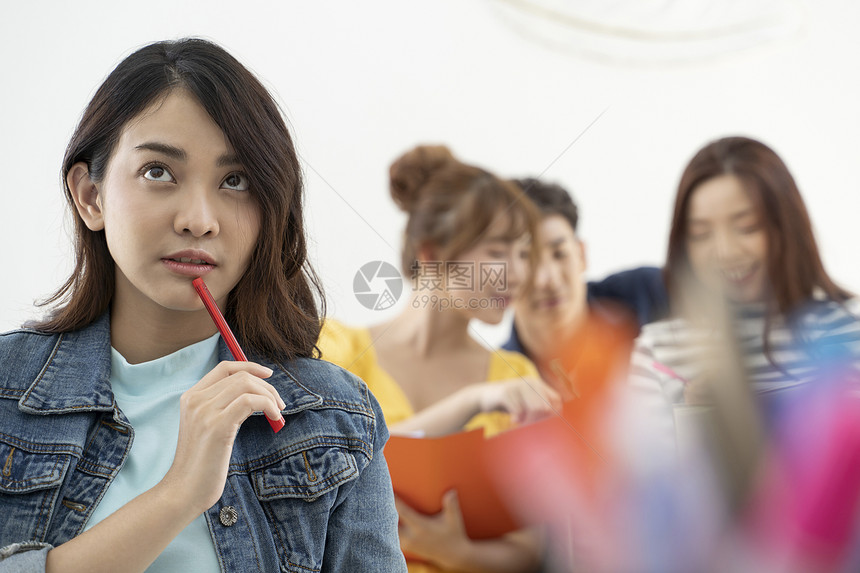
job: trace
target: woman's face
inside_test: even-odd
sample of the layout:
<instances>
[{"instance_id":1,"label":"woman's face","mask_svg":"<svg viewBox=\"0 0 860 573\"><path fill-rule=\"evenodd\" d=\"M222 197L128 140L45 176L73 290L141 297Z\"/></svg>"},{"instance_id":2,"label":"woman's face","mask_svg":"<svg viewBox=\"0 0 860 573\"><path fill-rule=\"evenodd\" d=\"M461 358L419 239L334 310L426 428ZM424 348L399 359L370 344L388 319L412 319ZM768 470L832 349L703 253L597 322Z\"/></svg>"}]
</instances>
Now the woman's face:
<instances>
[{"instance_id":1,"label":"woman's face","mask_svg":"<svg viewBox=\"0 0 860 573\"><path fill-rule=\"evenodd\" d=\"M768 248L767 239L760 213L739 179L733 175L722 175L703 182L693 191L688 203L687 238L686 242L688 257L697 279L712 290L723 293L731 300L741 303L761 302L765 299L768 287L767 262Z\"/></svg>"},{"instance_id":2,"label":"woman's face","mask_svg":"<svg viewBox=\"0 0 860 573\"><path fill-rule=\"evenodd\" d=\"M464 313L470 318L474 318L490 324L497 324L503 319L504 313L519 289L522 278L514 271L513 266L520 239L507 238L510 221L509 215L501 214L495 218L479 242L451 260L445 262L446 282L446 293L452 309Z\"/></svg>"},{"instance_id":3,"label":"woman's face","mask_svg":"<svg viewBox=\"0 0 860 573\"><path fill-rule=\"evenodd\" d=\"M260 230L260 211L248 190L248 180L224 134L194 97L182 89L172 92L126 125L110 159L105 177L96 187L97 218L87 226L104 229L108 246L116 267L115 307L147 312L165 309L182 311L197 310L202 306L190 282L196 277L203 277L214 297L222 304L247 269Z\"/></svg>"}]
</instances>

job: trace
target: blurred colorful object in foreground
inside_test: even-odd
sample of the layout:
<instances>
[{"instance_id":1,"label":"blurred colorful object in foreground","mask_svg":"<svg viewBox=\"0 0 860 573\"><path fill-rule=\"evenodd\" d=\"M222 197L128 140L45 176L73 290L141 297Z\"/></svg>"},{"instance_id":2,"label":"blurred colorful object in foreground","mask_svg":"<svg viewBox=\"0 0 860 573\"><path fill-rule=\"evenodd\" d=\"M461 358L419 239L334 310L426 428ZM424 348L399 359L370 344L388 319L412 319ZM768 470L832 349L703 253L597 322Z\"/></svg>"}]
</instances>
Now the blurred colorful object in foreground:
<instances>
[{"instance_id":1,"label":"blurred colorful object in foreground","mask_svg":"<svg viewBox=\"0 0 860 573\"><path fill-rule=\"evenodd\" d=\"M493 473L514 513L528 523L550 523L556 553L560 554L561 570L637 573L699 572L838 573L860 571L860 375L851 356L822 353L808 347L811 381L772 393L747 394L763 432L762 447L756 449L748 480L732 481L738 469L730 466L737 458L719 451L725 425L733 423L733 411L745 406L724 401L695 409L699 420L685 440L697 446L680 458L650 440L652 432L625 399L622 380L576 378L577 397L566 408L562 430L512 446ZM722 363L721 373L742 378L743 365ZM603 356L615 355L611 348Z\"/></svg>"}]
</instances>

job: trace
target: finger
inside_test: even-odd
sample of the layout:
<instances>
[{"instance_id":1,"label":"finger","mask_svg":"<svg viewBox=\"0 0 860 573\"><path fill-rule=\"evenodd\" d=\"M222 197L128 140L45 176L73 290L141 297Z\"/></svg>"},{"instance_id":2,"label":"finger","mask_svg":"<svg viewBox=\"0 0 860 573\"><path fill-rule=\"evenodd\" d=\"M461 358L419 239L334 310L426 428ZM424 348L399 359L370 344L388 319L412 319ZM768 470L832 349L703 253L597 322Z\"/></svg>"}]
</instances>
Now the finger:
<instances>
[{"instance_id":1,"label":"finger","mask_svg":"<svg viewBox=\"0 0 860 573\"><path fill-rule=\"evenodd\" d=\"M527 408L521 391L512 391L508 398L507 409L515 423L521 423L525 417Z\"/></svg>"},{"instance_id":2,"label":"finger","mask_svg":"<svg viewBox=\"0 0 860 573\"><path fill-rule=\"evenodd\" d=\"M526 404L520 420L521 423L528 423L545 417L549 411L546 402L540 397L535 396L525 397Z\"/></svg>"},{"instance_id":3,"label":"finger","mask_svg":"<svg viewBox=\"0 0 860 573\"><path fill-rule=\"evenodd\" d=\"M223 361L218 364L195 385L199 389L205 388L210 386L222 379L240 372L246 372L259 378L267 378L273 375L273 371L269 368L254 362L240 361Z\"/></svg>"},{"instance_id":4,"label":"finger","mask_svg":"<svg viewBox=\"0 0 860 573\"><path fill-rule=\"evenodd\" d=\"M458 496L457 491L453 489L444 492L442 499L443 511L447 513L453 512L459 514L460 512L460 508Z\"/></svg>"},{"instance_id":5,"label":"finger","mask_svg":"<svg viewBox=\"0 0 860 573\"><path fill-rule=\"evenodd\" d=\"M271 384L264 380L258 378L257 383L267 390L273 398L278 406L280 410L286 409L286 405L276 388Z\"/></svg>"},{"instance_id":6,"label":"finger","mask_svg":"<svg viewBox=\"0 0 860 573\"><path fill-rule=\"evenodd\" d=\"M203 392L210 391L217 386L227 383L232 384L239 380L246 379L253 380L259 389L264 390L270 394L275 401L280 406L286 407L276 388L253 372L241 367L231 372L230 365L237 364L251 364L249 363L229 363L225 362L223 369L217 367L211 371L192 388L196 391ZM271 373L271 370L263 366L259 367ZM216 376L222 374L224 375L219 378Z\"/></svg>"},{"instance_id":7,"label":"finger","mask_svg":"<svg viewBox=\"0 0 860 573\"><path fill-rule=\"evenodd\" d=\"M201 404L211 403L218 411L226 408L237 399L243 395L251 395L266 399L265 406L255 411L264 411L269 419L276 420L281 418L280 398L275 390L263 381L245 372L237 372L237 373L222 379L211 386L202 390L198 394L198 399Z\"/></svg>"},{"instance_id":8,"label":"finger","mask_svg":"<svg viewBox=\"0 0 860 573\"><path fill-rule=\"evenodd\" d=\"M447 523L459 530L464 529L464 522L462 512L460 506L458 494L456 490L452 489L445 492L442 499L444 516Z\"/></svg>"},{"instance_id":9,"label":"finger","mask_svg":"<svg viewBox=\"0 0 860 573\"><path fill-rule=\"evenodd\" d=\"M273 403L271 397L250 393L244 393L238 396L223 408L219 410L218 418L219 417L235 425L236 429L249 417L256 412L262 411L269 419L276 420L281 418L280 412Z\"/></svg>"},{"instance_id":10,"label":"finger","mask_svg":"<svg viewBox=\"0 0 860 573\"><path fill-rule=\"evenodd\" d=\"M257 384L268 391L279 407L281 409L285 409L286 405L275 387L263 379L273 375L273 371L268 367L252 362L234 362L224 361L217 366L212 372L224 373L223 379L246 373L252 376ZM204 388L213 386L218 383L219 379L201 386Z\"/></svg>"},{"instance_id":11,"label":"finger","mask_svg":"<svg viewBox=\"0 0 860 573\"><path fill-rule=\"evenodd\" d=\"M401 521L407 526L416 523L422 515L403 500L399 496L395 495L395 505Z\"/></svg>"},{"instance_id":12,"label":"finger","mask_svg":"<svg viewBox=\"0 0 860 573\"><path fill-rule=\"evenodd\" d=\"M560 393L553 390L550 401L551 407L554 412L560 412L562 409L564 404Z\"/></svg>"},{"instance_id":13,"label":"finger","mask_svg":"<svg viewBox=\"0 0 860 573\"><path fill-rule=\"evenodd\" d=\"M552 412L552 408L543 396L532 390L525 390L522 396L523 402L523 412L518 421L521 423L529 423L544 418Z\"/></svg>"},{"instance_id":14,"label":"finger","mask_svg":"<svg viewBox=\"0 0 860 573\"><path fill-rule=\"evenodd\" d=\"M526 394L531 409L539 412L545 414L558 410L562 404L562 400L560 394L552 387L540 380L534 380L530 387L533 392Z\"/></svg>"},{"instance_id":15,"label":"finger","mask_svg":"<svg viewBox=\"0 0 860 573\"><path fill-rule=\"evenodd\" d=\"M412 528L406 525L401 522L398 527L398 532L401 551L417 555L421 555L416 534L412 529Z\"/></svg>"},{"instance_id":16,"label":"finger","mask_svg":"<svg viewBox=\"0 0 860 573\"><path fill-rule=\"evenodd\" d=\"M411 533L411 528L401 521L398 525L398 530L399 538L402 550L408 551L411 545L412 540Z\"/></svg>"},{"instance_id":17,"label":"finger","mask_svg":"<svg viewBox=\"0 0 860 573\"><path fill-rule=\"evenodd\" d=\"M553 387L540 378L529 378L525 380L534 393L542 397L547 401L550 401L555 398L559 398L560 394Z\"/></svg>"},{"instance_id":18,"label":"finger","mask_svg":"<svg viewBox=\"0 0 860 573\"><path fill-rule=\"evenodd\" d=\"M533 410L537 411L539 414L546 415L558 410L561 406L562 401L560 395L553 389L546 385L544 385L531 395L534 406Z\"/></svg>"},{"instance_id":19,"label":"finger","mask_svg":"<svg viewBox=\"0 0 860 573\"><path fill-rule=\"evenodd\" d=\"M563 403L561 395L557 390L547 384L542 384L542 390L543 396L549 407L551 410L555 411L561 408Z\"/></svg>"}]
</instances>

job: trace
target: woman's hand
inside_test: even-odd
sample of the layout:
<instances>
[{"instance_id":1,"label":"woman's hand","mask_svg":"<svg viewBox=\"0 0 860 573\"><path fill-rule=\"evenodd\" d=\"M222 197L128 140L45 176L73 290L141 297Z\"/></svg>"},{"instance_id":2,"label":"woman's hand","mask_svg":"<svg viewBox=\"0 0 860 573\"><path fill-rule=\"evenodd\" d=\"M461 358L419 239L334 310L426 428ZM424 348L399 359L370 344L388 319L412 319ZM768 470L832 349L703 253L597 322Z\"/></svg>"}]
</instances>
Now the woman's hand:
<instances>
[{"instance_id":1,"label":"woman's hand","mask_svg":"<svg viewBox=\"0 0 860 573\"><path fill-rule=\"evenodd\" d=\"M478 573L524 573L536 571L540 565L543 548L542 536L535 530L518 530L498 538L476 541L468 538L456 491L448 490L442 498L442 510L434 515L421 514L395 495L395 500L400 519L399 532L401 548L407 554L426 560L446 570L467 571Z\"/></svg>"},{"instance_id":2,"label":"woman's hand","mask_svg":"<svg viewBox=\"0 0 860 573\"><path fill-rule=\"evenodd\" d=\"M400 520L399 533L401 549L406 553L444 566L444 554L460 553L469 542L455 490L449 490L442 498L442 510L434 515L425 515L415 510L396 495L395 501Z\"/></svg>"},{"instance_id":3,"label":"woman's hand","mask_svg":"<svg viewBox=\"0 0 860 573\"><path fill-rule=\"evenodd\" d=\"M284 404L274 387L263 380L274 373L268 368L252 362L221 362L180 398L180 423L177 447L173 463L164 478L154 487L142 493L90 529L48 552L46 567L47 572L143 572L185 527L215 503L223 493L233 444L240 425L254 412L262 411L271 419L279 419Z\"/></svg>"},{"instance_id":4,"label":"woman's hand","mask_svg":"<svg viewBox=\"0 0 860 573\"><path fill-rule=\"evenodd\" d=\"M498 382L485 382L469 385L426 408L410 418L388 427L392 434L409 434L420 431L426 436L438 436L461 430L478 413L500 411L509 413L514 423L524 423L534 421L558 412L562 404L560 396L554 389L538 378L517 378Z\"/></svg>"},{"instance_id":5,"label":"woman's hand","mask_svg":"<svg viewBox=\"0 0 860 573\"><path fill-rule=\"evenodd\" d=\"M685 384L683 389L684 403L688 405L705 405L713 403L710 378L705 376L700 376L691 380Z\"/></svg>"},{"instance_id":6,"label":"woman's hand","mask_svg":"<svg viewBox=\"0 0 860 573\"><path fill-rule=\"evenodd\" d=\"M255 412L263 411L270 420L282 419L281 412L285 405L275 388L263 379L274 374L270 368L251 362L237 362L223 361L180 397L180 421L178 441L173 464L160 484L181 495L184 501L192 503L199 514L213 505L222 495L233 445L237 433L242 423Z\"/></svg>"},{"instance_id":7,"label":"woman's hand","mask_svg":"<svg viewBox=\"0 0 860 573\"><path fill-rule=\"evenodd\" d=\"M479 393L479 408L481 412L503 411L509 413L513 421L519 424L535 421L558 412L562 405L562 401L559 393L539 378L530 377L513 379L501 382L482 384L477 386Z\"/></svg>"}]
</instances>

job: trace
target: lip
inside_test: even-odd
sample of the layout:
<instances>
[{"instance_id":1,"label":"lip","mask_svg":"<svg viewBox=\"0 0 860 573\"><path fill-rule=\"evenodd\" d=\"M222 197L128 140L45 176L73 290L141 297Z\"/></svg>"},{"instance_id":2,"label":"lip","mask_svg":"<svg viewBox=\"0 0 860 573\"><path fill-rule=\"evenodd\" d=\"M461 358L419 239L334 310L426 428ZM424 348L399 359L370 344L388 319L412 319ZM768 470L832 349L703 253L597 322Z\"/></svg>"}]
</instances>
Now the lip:
<instances>
[{"instance_id":1,"label":"lip","mask_svg":"<svg viewBox=\"0 0 860 573\"><path fill-rule=\"evenodd\" d=\"M502 305L502 308L506 308L510 305L512 298L509 296L498 295L500 296L494 296L493 299Z\"/></svg>"},{"instance_id":2,"label":"lip","mask_svg":"<svg viewBox=\"0 0 860 573\"><path fill-rule=\"evenodd\" d=\"M188 249L176 252L161 258L162 264L171 271L177 274L195 277L202 276L214 270L217 266L215 259L212 255L205 251L197 249ZM202 262L183 262L179 259L190 259Z\"/></svg>"},{"instance_id":3,"label":"lip","mask_svg":"<svg viewBox=\"0 0 860 573\"><path fill-rule=\"evenodd\" d=\"M720 274L724 280L730 285L738 286L742 286L751 282L756 275L758 270L758 265L747 266L739 275L735 268L728 270L721 270Z\"/></svg>"},{"instance_id":4,"label":"lip","mask_svg":"<svg viewBox=\"0 0 860 573\"><path fill-rule=\"evenodd\" d=\"M535 302L534 306L539 309L555 309L561 304L562 300L560 297L547 297L539 300Z\"/></svg>"}]
</instances>

